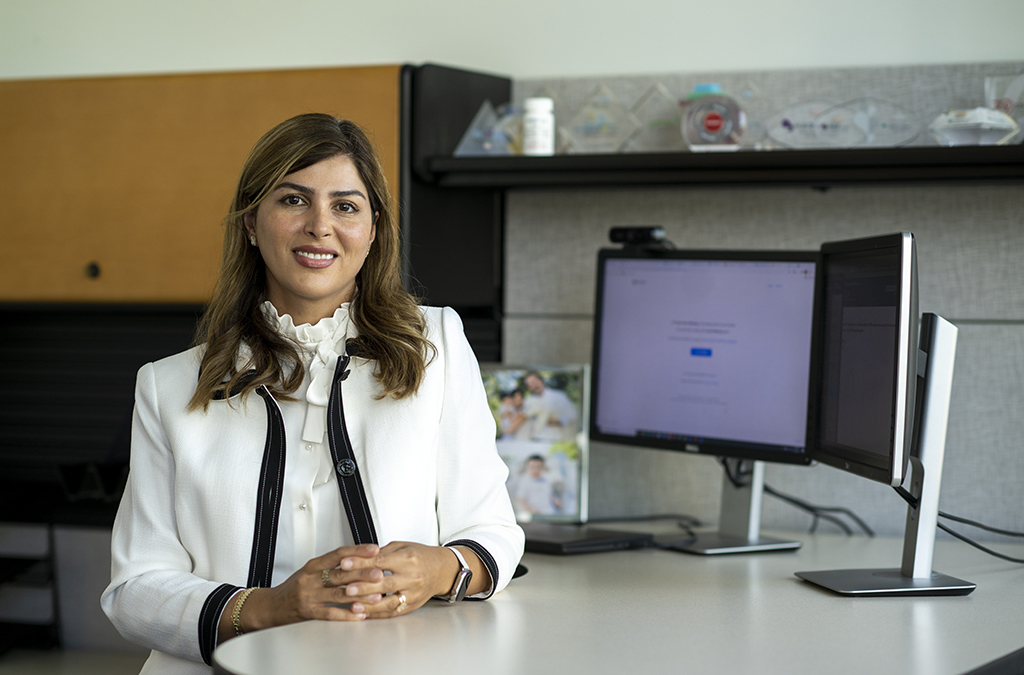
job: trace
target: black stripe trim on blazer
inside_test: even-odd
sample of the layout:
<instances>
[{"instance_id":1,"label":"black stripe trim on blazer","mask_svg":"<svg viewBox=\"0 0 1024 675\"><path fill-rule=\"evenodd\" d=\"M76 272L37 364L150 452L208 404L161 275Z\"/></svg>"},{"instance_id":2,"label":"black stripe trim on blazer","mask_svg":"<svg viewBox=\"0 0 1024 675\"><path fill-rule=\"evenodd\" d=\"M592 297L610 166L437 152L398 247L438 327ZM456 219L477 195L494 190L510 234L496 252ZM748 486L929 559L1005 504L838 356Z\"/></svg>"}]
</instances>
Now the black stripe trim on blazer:
<instances>
[{"instance_id":1,"label":"black stripe trim on blazer","mask_svg":"<svg viewBox=\"0 0 1024 675\"><path fill-rule=\"evenodd\" d=\"M241 589L235 586L227 584L223 584L218 587L207 597L199 617L198 628L199 645L203 661L208 665L212 665L212 655L217 643L218 626L225 607L233 595Z\"/></svg>"},{"instance_id":2,"label":"black stripe trim on blazer","mask_svg":"<svg viewBox=\"0 0 1024 675\"><path fill-rule=\"evenodd\" d=\"M267 432L257 496L256 513L247 587L270 587L272 577L284 481L286 450L283 417L278 405L264 385L255 390L264 400L267 412Z\"/></svg>"},{"instance_id":3,"label":"black stripe trim on blazer","mask_svg":"<svg viewBox=\"0 0 1024 675\"><path fill-rule=\"evenodd\" d=\"M350 361L346 346L346 353L338 358L328 405L327 423L328 440L340 491L355 543L378 543L377 537L360 474L345 421L342 396L342 383L349 375L348 365Z\"/></svg>"},{"instance_id":4,"label":"black stripe trim on blazer","mask_svg":"<svg viewBox=\"0 0 1024 675\"><path fill-rule=\"evenodd\" d=\"M482 598L465 598L468 600L483 600L489 598L493 593L493 589L498 588L499 572L498 567L494 559L486 548L477 542L469 539L461 539L446 543L445 547L460 546L468 548L476 554L487 570L492 581L491 592L486 596Z\"/></svg>"}]
</instances>

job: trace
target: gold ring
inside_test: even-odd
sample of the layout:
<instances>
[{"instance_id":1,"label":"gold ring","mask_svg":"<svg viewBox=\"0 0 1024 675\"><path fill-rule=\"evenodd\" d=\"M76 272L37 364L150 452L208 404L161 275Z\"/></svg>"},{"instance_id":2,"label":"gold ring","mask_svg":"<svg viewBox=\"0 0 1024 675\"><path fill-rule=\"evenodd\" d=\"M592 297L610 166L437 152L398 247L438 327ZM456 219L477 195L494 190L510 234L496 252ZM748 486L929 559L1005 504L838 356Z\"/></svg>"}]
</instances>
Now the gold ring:
<instances>
[{"instance_id":1,"label":"gold ring","mask_svg":"<svg viewBox=\"0 0 1024 675\"><path fill-rule=\"evenodd\" d=\"M330 569L324 569L321 576L322 583L324 587L329 588L333 588L335 585L331 582L330 577Z\"/></svg>"},{"instance_id":2,"label":"gold ring","mask_svg":"<svg viewBox=\"0 0 1024 675\"><path fill-rule=\"evenodd\" d=\"M399 604L396 608L396 613L400 613L402 611L406 608L407 598L404 594L400 594L397 596L399 600Z\"/></svg>"}]
</instances>

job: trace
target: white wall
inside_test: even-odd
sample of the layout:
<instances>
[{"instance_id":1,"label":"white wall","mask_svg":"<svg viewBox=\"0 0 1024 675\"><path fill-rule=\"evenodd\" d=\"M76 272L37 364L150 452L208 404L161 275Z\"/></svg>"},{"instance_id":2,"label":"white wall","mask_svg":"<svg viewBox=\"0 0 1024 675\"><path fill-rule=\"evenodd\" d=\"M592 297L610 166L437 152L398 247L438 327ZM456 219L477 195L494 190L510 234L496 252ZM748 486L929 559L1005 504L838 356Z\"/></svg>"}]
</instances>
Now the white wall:
<instances>
[{"instance_id":1,"label":"white wall","mask_svg":"<svg viewBox=\"0 0 1024 675\"><path fill-rule=\"evenodd\" d=\"M1020 31L1024 23L1024 2L1015 0L862 0L858 3L816 2L812 0L738 0L721 4L686 0L521 0L501 3L464 0L348 2L335 0L0 0L0 75L2 79L65 76L435 62L523 78L691 71L757 70L866 65L895 65L1014 60L1022 57Z\"/></svg>"}]
</instances>

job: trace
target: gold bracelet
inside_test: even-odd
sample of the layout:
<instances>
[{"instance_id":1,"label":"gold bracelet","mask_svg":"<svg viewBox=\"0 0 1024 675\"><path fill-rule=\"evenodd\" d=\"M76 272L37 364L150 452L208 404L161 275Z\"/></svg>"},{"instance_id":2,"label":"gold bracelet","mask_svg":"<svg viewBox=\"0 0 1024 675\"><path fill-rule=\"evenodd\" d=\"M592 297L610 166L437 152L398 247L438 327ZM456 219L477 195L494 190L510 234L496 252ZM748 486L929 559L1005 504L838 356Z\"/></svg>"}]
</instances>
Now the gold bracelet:
<instances>
[{"instance_id":1,"label":"gold bracelet","mask_svg":"<svg viewBox=\"0 0 1024 675\"><path fill-rule=\"evenodd\" d=\"M251 592L255 590L255 586L244 590L240 593L234 605L231 617L232 623L233 626L237 635L242 635L244 631L241 629L240 622L240 616L243 605Z\"/></svg>"}]
</instances>

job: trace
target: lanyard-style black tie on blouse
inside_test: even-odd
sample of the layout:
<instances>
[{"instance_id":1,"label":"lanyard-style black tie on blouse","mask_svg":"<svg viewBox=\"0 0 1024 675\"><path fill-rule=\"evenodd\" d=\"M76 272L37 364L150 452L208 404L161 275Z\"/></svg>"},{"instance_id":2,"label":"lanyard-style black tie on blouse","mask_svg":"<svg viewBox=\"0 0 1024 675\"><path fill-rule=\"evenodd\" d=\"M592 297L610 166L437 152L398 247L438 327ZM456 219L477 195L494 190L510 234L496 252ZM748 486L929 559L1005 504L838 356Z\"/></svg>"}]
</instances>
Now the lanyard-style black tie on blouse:
<instances>
[{"instance_id":1,"label":"lanyard-style black tie on blouse","mask_svg":"<svg viewBox=\"0 0 1024 675\"><path fill-rule=\"evenodd\" d=\"M348 367L350 360L348 345L346 351L338 360L334 376L328 405L327 420L328 441L342 499L354 539L355 544L374 543L378 542L368 504L345 421L342 394L342 383L349 375Z\"/></svg>"}]
</instances>

